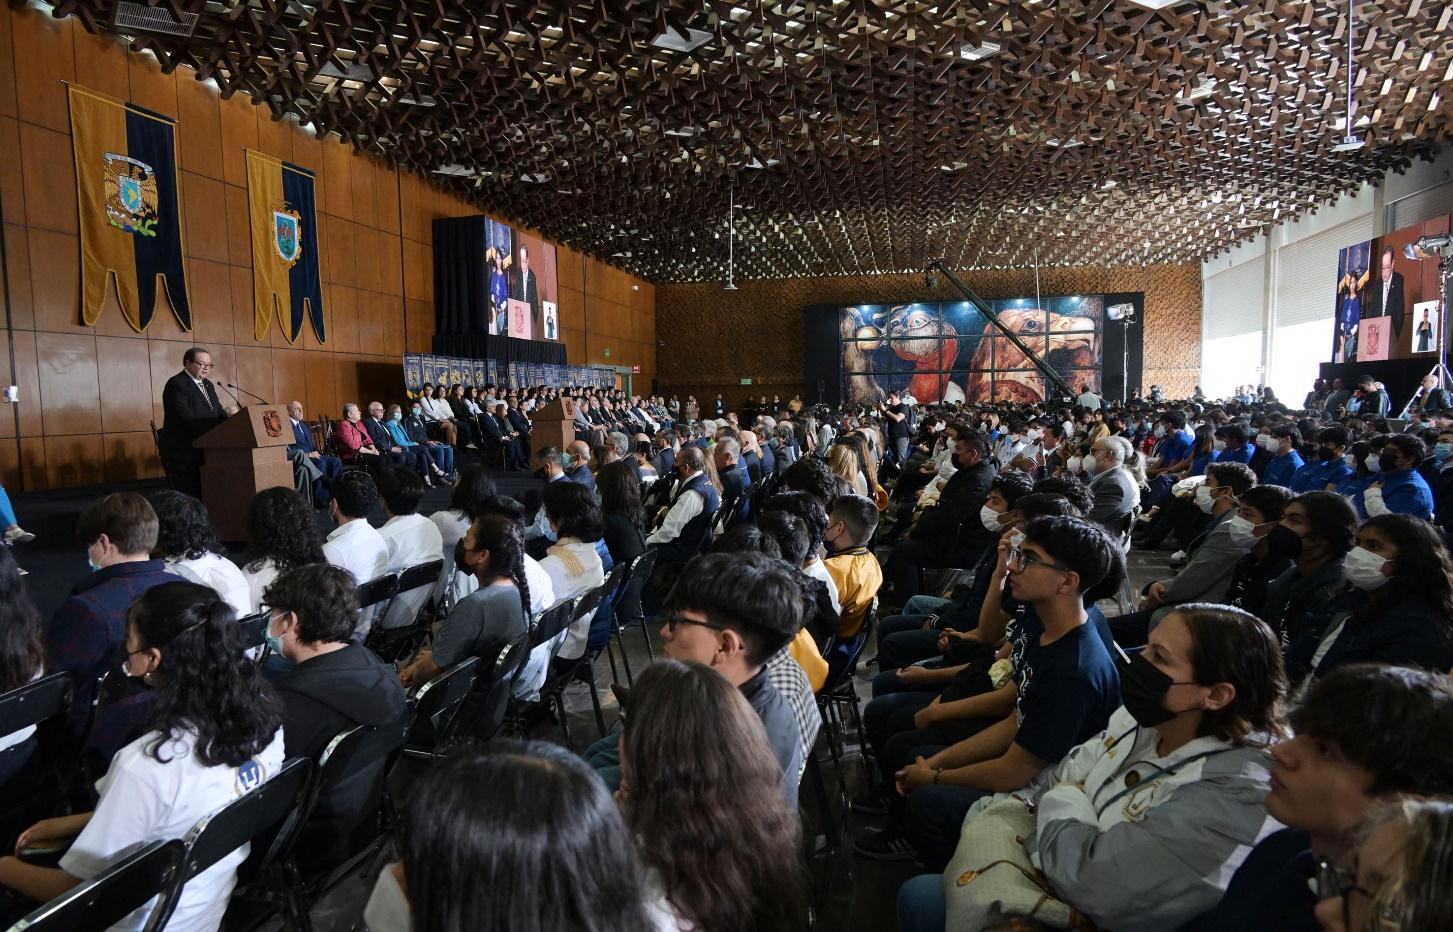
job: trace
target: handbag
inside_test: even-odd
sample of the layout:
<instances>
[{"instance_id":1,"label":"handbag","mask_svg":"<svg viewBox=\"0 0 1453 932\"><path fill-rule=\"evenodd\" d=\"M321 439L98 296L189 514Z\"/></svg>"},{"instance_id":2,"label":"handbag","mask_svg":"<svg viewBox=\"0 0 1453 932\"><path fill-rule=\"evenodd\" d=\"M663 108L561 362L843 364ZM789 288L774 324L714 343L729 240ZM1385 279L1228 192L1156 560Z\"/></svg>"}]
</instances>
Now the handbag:
<instances>
[{"instance_id":1,"label":"handbag","mask_svg":"<svg viewBox=\"0 0 1453 932\"><path fill-rule=\"evenodd\" d=\"M1024 841L1036 830L1035 814L1020 797L1008 795L995 798L965 821L959 844L944 874L948 932L976 932L1002 925L1014 918L1028 918L1047 927L1092 932L1095 928L1090 920L1056 896L1044 875L1032 866Z\"/></svg>"}]
</instances>

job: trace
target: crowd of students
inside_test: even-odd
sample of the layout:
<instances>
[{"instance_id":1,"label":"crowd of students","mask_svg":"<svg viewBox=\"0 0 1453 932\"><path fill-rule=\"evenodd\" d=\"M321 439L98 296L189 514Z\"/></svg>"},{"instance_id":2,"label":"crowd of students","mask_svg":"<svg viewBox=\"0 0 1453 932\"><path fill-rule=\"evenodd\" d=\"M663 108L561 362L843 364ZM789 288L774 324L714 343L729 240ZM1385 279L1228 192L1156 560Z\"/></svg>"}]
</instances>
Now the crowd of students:
<instances>
[{"instance_id":1,"label":"crowd of students","mask_svg":"<svg viewBox=\"0 0 1453 932\"><path fill-rule=\"evenodd\" d=\"M250 504L248 550L231 561L197 499L177 492L105 495L77 523L92 570L49 620L35 613L7 548L0 548L0 692L64 670L78 689L71 735L103 769L94 812L48 818L19 834L20 848L69 846L54 865L0 857L0 883L13 916L96 875L139 842L172 837L353 725L388 727L408 720L407 693L472 657L491 664L555 604L602 588L611 569L650 554L656 563L603 610L654 630L666 654L618 692L619 721L579 755L548 743L495 740L457 750L410 788L395 842L398 859L380 874L363 916L370 929L802 929L809 919L797 796L823 727L817 696L855 673L872 679L861 736L876 778L852 803L871 825L852 845L862 858L914 861L925 870L898 892L900 929L982 928L1000 921L1154 930L1446 928L1453 758L1439 735L1453 733L1453 589L1440 509L1453 424L1421 410L1405 425L1336 410L1293 413L1267 400L1111 405L1087 391L1076 405L926 405L895 394L873 409L783 409L661 423L636 447L603 430L603 443L537 451L542 498L533 517L474 464L458 470L447 509L420 516L424 479L406 467L348 471L332 482L326 538L298 492L268 489ZM381 762L321 803L302 840L308 865L338 865L376 833ZM524 703L599 642L604 615L585 614L523 659L511 691ZM189 881L169 929L216 929L245 850ZM359 583L442 559L437 583L375 618L356 601ZM391 668L364 645L371 634L411 624L426 600L450 606L425 648ZM87 719L98 678L118 668L150 688ZM268 658L261 664L242 650L235 619L266 610ZM1137 591L1128 584L1128 555L1175 549L1167 568ZM36 734L0 737L13 769L0 782L22 779ZM962 570L947 592L936 569Z\"/></svg>"}]
</instances>

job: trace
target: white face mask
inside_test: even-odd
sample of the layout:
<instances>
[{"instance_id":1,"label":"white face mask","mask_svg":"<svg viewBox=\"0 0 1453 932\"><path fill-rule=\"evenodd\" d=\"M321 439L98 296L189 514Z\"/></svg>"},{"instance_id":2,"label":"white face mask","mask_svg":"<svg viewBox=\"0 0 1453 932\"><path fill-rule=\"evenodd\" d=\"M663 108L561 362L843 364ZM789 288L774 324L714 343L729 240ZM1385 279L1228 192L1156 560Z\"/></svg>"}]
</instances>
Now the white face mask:
<instances>
[{"instance_id":1,"label":"white face mask","mask_svg":"<svg viewBox=\"0 0 1453 932\"><path fill-rule=\"evenodd\" d=\"M1000 520L1000 514L987 505L981 506L980 519L982 524L986 530L998 533L1001 529Z\"/></svg>"},{"instance_id":2,"label":"white face mask","mask_svg":"<svg viewBox=\"0 0 1453 932\"><path fill-rule=\"evenodd\" d=\"M1213 443L1213 450L1217 452L1222 452L1225 448L1225 442L1221 440L1215 440Z\"/></svg>"},{"instance_id":3,"label":"white face mask","mask_svg":"<svg viewBox=\"0 0 1453 932\"><path fill-rule=\"evenodd\" d=\"M1214 507L1215 501L1215 497L1208 486L1203 484L1196 487L1195 494L1195 504L1205 513L1210 514Z\"/></svg>"},{"instance_id":4,"label":"white face mask","mask_svg":"<svg viewBox=\"0 0 1453 932\"><path fill-rule=\"evenodd\" d=\"M1068 471L1073 474L1080 473L1082 466L1082 458L1072 456L1067 459L1065 464Z\"/></svg>"},{"instance_id":5,"label":"white face mask","mask_svg":"<svg viewBox=\"0 0 1453 932\"><path fill-rule=\"evenodd\" d=\"M1082 464L1085 474L1092 478L1098 474L1100 470L1097 462L1092 454L1085 457Z\"/></svg>"},{"instance_id":6,"label":"white face mask","mask_svg":"<svg viewBox=\"0 0 1453 932\"><path fill-rule=\"evenodd\" d=\"M1026 536L1022 530L1016 529L1009 533L1008 538L1011 548L1018 549L1022 544Z\"/></svg>"},{"instance_id":7,"label":"white face mask","mask_svg":"<svg viewBox=\"0 0 1453 932\"><path fill-rule=\"evenodd\" d=\"M1035 442L1039 440L1041 436L1041 432L1036 429L1032 429L1026 432L1026 439L1030 442Z\"/></svg>"},{"instance_id":8,"label":"white face mask","mask_svg":"<svg viewBox=\"0 0 1453 932\"><path fill-rule=\"evenodd\" d=\"M1247 548L1253 545L1256 539L1254 533L1256 525L1237 514L1226 522L1232 543L1237 546Z\"/></svg>"},{"instance_id":9,"label":"white face mask","mask_svg":"<svg viewBox=\"0 0 1453 932\"><path fill-rule=\"evenodd\" d=\"M397 879L393 866L389 865L380 873L362 916L370 932L411 932L413 925L409 902Z\"/></svg>"},{"instance_id":10,"label":"white face mask","mask_svg":"<svg viewBox=\"0 0 1453 932\"><path fill-rule=\"evenodd\" d=\"M1153 437L1159 438L1163 437L1165 433L1164 429L1160 425L1156 425L1153 431Z\"/></svg>"},{"instance_id":11,"label":"white face mask","mask_svg":"<svg viewBox=\"0 0 1453 932\"><path fill-rule=\"evenodd\" d=\"M1380 471L1380 465L1379 461L1380 457L1378 453L1371 453L1364 459L1363 463L1368 470L1375 473Z\"/></svg>"},{"instance_id":12,"label":"white face mask","mask_svg":"<svg viewBox=\"0 0 1453 932\"><path fill-rule=\"evenodd\" d=\"M1347 467L1356 470L1357 462L1354 454L1349 453L1344 455L1343 460Z\"/></svg>"},{"instance_id":13,"label":"white face mask","mask_svg":"<svg viewBox=\"0 0 1453 932\"><path fill-rule=\"evenodd\" d=\"M1368 591L1379 588L1388 582L1390 577L1384 575L1383 570L1387 560L1359 546L1347 554L1344 565L1344 577L1355 587L1361 590Z\"/></svg>"}]
</instances>

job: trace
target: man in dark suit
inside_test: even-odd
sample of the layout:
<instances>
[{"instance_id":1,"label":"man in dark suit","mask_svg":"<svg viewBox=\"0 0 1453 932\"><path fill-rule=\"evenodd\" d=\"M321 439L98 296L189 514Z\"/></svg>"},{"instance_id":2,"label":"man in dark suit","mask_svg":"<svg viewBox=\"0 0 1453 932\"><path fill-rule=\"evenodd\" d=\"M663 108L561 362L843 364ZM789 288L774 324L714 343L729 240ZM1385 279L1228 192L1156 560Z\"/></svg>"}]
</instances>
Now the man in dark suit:
<instances>
[{"instance_id":1,"label":"man in dark suit","mask_svg":"<svg viewBox=\"0 0 1453 932\"><path fill-rule=\"evenodd\" d=\"M363 424L375 447L390 459L395 466L405 465L409 458L401 446L397 444L384 421L385 410L382 403L376 401L369 403L368 416L363 419Z\"/></svg>"},{"instance_id":2,"label":"man in dark suit","mask_svg":"<svg viewBox=\"0 0 1453 932\"><path fill-rule=\"evenodd\" d=\"M532 336L538 340L541 336L540 303L535 273L529 267L528 248L522 243L518 249L519 265L517 272L511 276L511 298L525 302L531 307Z\"/></svg>"},{"instance_id":3,"label":"man in dark suit","mask_svg":"<svg viewBox=\"0 0 1453 932\"><path fill-rule=\"evenodd\" d=\"M202 451L193 448L192 442L227 418L230 412L222 404L211 381L207 377L214 368L210 354L205 348L194 346L185 351L183 370L167 380L163 392L164 423L160 435L161 453L173 478L177 490L201 497L200 469L202 464Z\"/></svg>"},{"instance_id":4,"label":"man in dark suit","mask_svg":"<svg viewBox=\"0 0 1453 932\"><path fill-rule=\"evenodd\" d=\"M1364 317L1391 317L1395 338L1400 338L1405 318L1404 280L1402 273L1394 271L1395 250L1390 245L1381 252L1380 277L1364 289Z\"/></svg>"},{"instance_id":5,"label":"man in dark suit","mask_svg":"<svg viewBox=\"0 0 1453 932\"><path fill-rule=\"evenodd\" d=\"M300 401L291 401L287 407L295 438L294 443L289 445L289 453L295 457L302 457L310 461L323 475L314 481L314 503L320 505L326 504L329 498L330 483L342 475L342 461L338 457L321 453L317 450L313 440L311 428L304 422L304 409Z\"/></svg>"}]
</instances>

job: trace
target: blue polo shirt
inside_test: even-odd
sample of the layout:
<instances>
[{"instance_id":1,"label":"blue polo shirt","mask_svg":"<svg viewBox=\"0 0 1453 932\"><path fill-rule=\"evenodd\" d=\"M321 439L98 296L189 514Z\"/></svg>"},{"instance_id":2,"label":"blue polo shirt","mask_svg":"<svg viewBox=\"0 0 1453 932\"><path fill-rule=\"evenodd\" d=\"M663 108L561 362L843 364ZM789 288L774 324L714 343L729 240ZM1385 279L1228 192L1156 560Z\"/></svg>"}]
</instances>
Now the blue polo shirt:
<instances>
[{"instance_id":1,"label":"blue polo shirt","mask_svg":"<svg viewBox=\"0 0 1453 932\"><path fill-rule=\"evenodd\" d=\"M1383 501L1389 511L1398 514L1406 514L1429 520L1433 513L1433 500L1431 489L1416 469L1408 468L1377 475L1373 480L1382 482ZM1353 497L1353 503L1361 520L1369 517L1365 507L1365 497L1369 481Z\"/></svg>"},{"instance_id":2,"label":"blue polo shirt","mask_svg":"<svg viewBox=\"0 0 1453 932\"><path fill-rule=\"evenodd\" d=\"M1217 462L1235 462L1245 465L1249 465L1255 451L1252 445L1244 444L1238 447L1228 447L1220 451Z\"/></svg>"},{"instance_id":3,"label":"blue polo shirt","mask_svg":"<svg viewBox=\"0 0 1453 932\"><path fill-rule=\"evenodd\" d=\"M1296 449L1285 454L1278 456L1273 456L1264 469L1261 479L1261 484L1288 486L1296 472L1306 464Z\"/></svg>"},{"instance_id":4,"label":"blue polo shirt","mask_svg":"<svg viewBox=\"0 0 1453 932\"><path fill-rule=\"evenodd\" d=\"M1162 466L1168 466L1187 458L1193 449L1194 443L1194 436L1182 430L1170 432L1161 441L1157 451Z\"/></svg>"}]
</instances>

